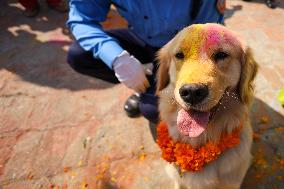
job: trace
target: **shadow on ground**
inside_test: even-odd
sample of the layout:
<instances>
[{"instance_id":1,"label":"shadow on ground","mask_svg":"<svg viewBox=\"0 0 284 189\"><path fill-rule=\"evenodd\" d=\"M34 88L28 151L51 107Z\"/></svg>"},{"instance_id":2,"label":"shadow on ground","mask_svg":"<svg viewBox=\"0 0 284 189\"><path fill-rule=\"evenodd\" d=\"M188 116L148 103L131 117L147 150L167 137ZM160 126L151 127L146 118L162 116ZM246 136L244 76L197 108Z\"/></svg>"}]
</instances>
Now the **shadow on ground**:
<instances>
[{"instance_id":1,"label":"shadow on ground","mask_svg":"<svg viewBox=\"0 0 284 189\"><path fill-rule=\"evenodd\" d=\"M0 4L2 11L0 14L0 24L2 29L0 32L1 37L0 42L0 52L1 56L0 61L0 70L4 69L17 75L25 81L39 85L60 89L78 90L87 89L102 89L112 87L113 85L102 81L83 76L72 70L66 62L66 56L69 45L72 43L72 39L65 25L67 18L67 14L58 13L53 10L50 10L43 4L40 14L34 18L27 18L22 14L22 10L16 3L16 1L7 0L5 1L1 1Z\"/></svg>"},{"instance_id":2,"label":"shadow on ground","mask_svg":"<svg viewBox=\"0 0 284 189\"><path fill-rule=\"evenodd\" d=\"M284 4L283 0L275 0L277 3L277 8L282 8L283 9L284 8ZM266 0L251 0L247 2L251 3L255 3L266 4Z\"/></svg>"},{"instance_id":3,"label":"shadow on ground","mask_svg":"<svg viewBox=\"0 0 284 189\"><path fill-rule=\"evenodd\" d=\"M241 6L243 5L235 5L231 6L231 8L226 8L224 16L225 18L225 20L232 17L235 13L237 11L241 11L243 7Z\"/></svg>"},{"instance_id":4,"label":"shadow on ground","mask_svg":"<svg viewBox=\"0 0 284 189\"><path fill-rule=\"evenodd\" d=\"M243 184L242 189L252 189L250 188L259 189L270 188L277 189L284 188L284 181L283 183L284 175L284 118L281 114L274 110L263 101L260 99L256 98L253 105L251 116L250 116L254 131L254 139L252 151L253 155L253 159L252 164L244 180Z\"/></svg>"}]
</instances>

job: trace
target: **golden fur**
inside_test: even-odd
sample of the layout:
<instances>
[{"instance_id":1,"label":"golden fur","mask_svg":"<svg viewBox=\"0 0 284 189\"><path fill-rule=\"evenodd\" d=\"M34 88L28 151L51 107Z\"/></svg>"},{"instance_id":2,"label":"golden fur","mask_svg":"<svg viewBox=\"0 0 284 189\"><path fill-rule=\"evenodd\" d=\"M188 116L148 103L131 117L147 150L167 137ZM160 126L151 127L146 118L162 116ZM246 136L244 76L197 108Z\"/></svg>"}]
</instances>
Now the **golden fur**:
<instances>
[{"instance_id":1,"label":"golden fur","mask_svg":"<svg viewBox=\"0 0 284 189\"><path fill-rule=\"evenodd\" d=\"M252 131L248 115L253 95L253 80L257 72L257 64L254 59L251 51L238 36L221 25L213 24L193 25L184 29L158 52L159 67L157 78L157 93L160 98L159 106L160 114L160 118L167 123L170 135L174 140L189 143L193 146L199 146L204 144L209 141L218 141L222 133L232 131L238 126L243 125L240 136L240 145L223 153L221 157L215 161L205 166L204 169L198 172L186 172L180 177L176 170L171 166L167 167L167 171L176 182L177 187L182 186L189 189L239 188L249 166L251 157L250 151L252 140ZM191 138L180 134L176 126L177 120L177 113L181 108L186 109L192 108L183 102L178 93L179 89L183 84L200 83L207 85L209 90L209 95L202 103L194 108L200 111L210 111L212 108L217 107L214 115L205 131L199 136L195 138ZM230 55L223 60L216 62L212 59L212 55L218 51L224 51ZM218 41L214 44L209 43L211 34L217 37ZM179 52L184 53L184 58L178 60L174 55Z\"/></svg>"}]
</instances>

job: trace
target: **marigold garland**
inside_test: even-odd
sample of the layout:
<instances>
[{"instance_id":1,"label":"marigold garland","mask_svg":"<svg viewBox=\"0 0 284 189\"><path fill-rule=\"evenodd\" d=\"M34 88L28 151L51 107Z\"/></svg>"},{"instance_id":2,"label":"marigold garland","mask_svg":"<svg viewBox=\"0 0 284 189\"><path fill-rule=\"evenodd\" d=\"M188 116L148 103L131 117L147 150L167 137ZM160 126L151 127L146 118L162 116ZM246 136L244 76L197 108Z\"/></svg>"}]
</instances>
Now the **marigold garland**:
<instances>
[{"instance_id":1,"label":"marigold garland","mask_svg":"<svg viewBox=\"0 0 284 189\"><path fill-rule=\"evenodd\" d=\"M239 135L241 127L235 129L232 133L222 136L219 143L215 144L211 142L206 143L205 145L198 148L194 148L189 144L178 142L174 143L168 134L168 130L166 125L164 122L160 122L157 127L157 133L158 135L157 142L162 151L162 156L165 160L169 162L173 162L179 166L182 171L198 171L202 169L205 165L215 160L220 156L222 152L239 144L240 142Z\"/></svg>"}]
</instances>

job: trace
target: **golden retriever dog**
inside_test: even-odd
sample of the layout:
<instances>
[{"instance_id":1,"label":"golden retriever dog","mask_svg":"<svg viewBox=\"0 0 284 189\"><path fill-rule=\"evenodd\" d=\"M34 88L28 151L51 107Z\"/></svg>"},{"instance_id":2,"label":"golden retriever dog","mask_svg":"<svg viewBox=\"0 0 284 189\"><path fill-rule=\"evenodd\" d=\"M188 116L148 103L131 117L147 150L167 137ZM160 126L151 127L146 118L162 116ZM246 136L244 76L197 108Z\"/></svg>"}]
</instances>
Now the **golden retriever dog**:
<instances>
[{"instance_id":1,"label":"golden retriever dog","mask_svg":"<svg viewBox=\"0 0 284 189\"><path fill-rule=\"evenodd\" d=\"M167 44L158 52L159 67L157 75L157 94L160 98L159 106L160 118L166 124L170 138L175 142L180 142L188 144L194 148L198 148L208 143L218 143L222 135L231 133L239 127L239 133L238 137L239 141L237 145L222 152L219 157L203 166L201 170L197 171L183 171L174 163L169 164L166 170L175 181L176 188L201 189L235 189L239 188L250 164L251 158L250 150L252 142L252 130L248 114L253 97L253 81L256 75L258 66L254 59L250 48L248 48L238 35L221 25L217 24L197 24L185 28L181 31Z\"/></svg>"}]
</instances>

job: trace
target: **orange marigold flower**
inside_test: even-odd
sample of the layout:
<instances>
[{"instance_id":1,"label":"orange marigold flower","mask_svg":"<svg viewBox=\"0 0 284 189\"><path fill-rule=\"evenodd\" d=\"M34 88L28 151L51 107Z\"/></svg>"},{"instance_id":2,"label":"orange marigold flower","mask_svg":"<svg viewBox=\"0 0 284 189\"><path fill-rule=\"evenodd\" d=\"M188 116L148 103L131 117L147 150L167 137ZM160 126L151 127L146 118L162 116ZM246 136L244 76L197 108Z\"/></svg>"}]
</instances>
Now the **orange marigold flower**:
<instances>
[{"instance_id":1,"label":"orange marigold flower","mask_svg":"<svg viewBox=\"0 0 284 189\"><path fill-rule=\"evenodd\" d=\"M205 165L215 160L220 156L222 152L239 144L240 142L239 136L240 130L242 126L234 130L232 133L221 136L220 142L216 144L209 142L203 146L196 148L194 148L189 144L178 142L174 143L172 139L170 138L166 124L162 121L157 127L157 131L158 137L157 142L162 151L162 156L165 160L169 162L173 162L180 167L182 171L198 171L202 169Z\"/></svg>"}]
</instances>

